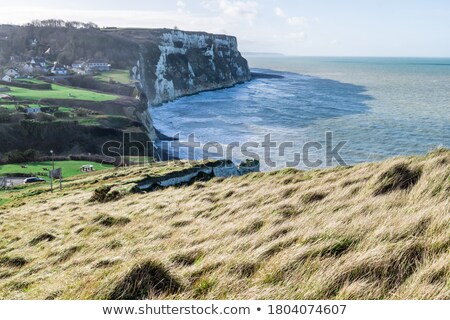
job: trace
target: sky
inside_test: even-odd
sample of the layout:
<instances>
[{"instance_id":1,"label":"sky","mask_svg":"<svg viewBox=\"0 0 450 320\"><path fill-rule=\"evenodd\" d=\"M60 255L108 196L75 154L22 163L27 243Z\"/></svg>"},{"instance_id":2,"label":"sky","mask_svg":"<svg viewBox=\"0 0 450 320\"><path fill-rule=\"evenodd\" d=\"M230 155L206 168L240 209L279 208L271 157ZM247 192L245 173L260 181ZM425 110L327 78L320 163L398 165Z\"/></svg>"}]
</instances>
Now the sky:
<instances>
[{"instance_id":1,"label":"sky","mask_svg":"<svg viewBox=\"0 0 450 320\"><path fill-rule=\"evenodd\" d=\"M239 49L244 52L270 52L301 56L390 56L413 57L450 57L450 0L379 0L375 1L353 0L174 0L96 0L58 1L46 0L0 0L0 23L22 24L35 19L57 18L65 20L92 21L101 26L158 28L163 27L172 28L176 26L181 30L202 31L234 35L238 37Z\"/></svg>"}]
</instances>

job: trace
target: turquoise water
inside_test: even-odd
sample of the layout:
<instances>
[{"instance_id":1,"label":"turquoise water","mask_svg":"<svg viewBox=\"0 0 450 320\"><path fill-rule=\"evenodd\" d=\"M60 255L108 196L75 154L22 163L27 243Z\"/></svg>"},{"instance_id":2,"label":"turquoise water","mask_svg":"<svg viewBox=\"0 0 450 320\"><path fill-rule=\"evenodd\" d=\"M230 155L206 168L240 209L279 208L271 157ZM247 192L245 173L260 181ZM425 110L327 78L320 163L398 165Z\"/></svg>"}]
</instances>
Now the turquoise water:
<instances>
[{"instance_id":1,"label":"turquoise water","mask_svg":"<svg viewBox=\"0 0 450 320\"><path fill-rule=\"evenodd\" d=\"M293 153L302 151L303 146L310 140L325 144L325 132L333 132L333 145L343 140L348 141L339 153L348 165L368 161L377 161L397 155L423 154L439 146L450 146L450 59L386 58L322 58L288 57L267 58L248 58L251 68L261 71L283 75L284 79L257 79L233 88L186 97L151 110L157 128L167 135L179 134L183 141L189 134L194 133L198 141L205 143L213 141L225 146L233 142L243 143L248 141L263 142L265 135L269 134L275 143L292 142L294 146L283 153L275 147L270 150L271 159L275 162L274 166L263 163L263 170L285 167L294 157ZM324 150L312 148L309 156L310 160L323 159L321 166L326 166ZM252 149L263 159L267 152L260 146ZM245 158L236 148L231 156L235 161ZM295 165L302 168L309 167L302 161ZM181 150L180 156L187 157L187 151ZM196 159L202 155L200 151L195 154Z\"/></svg>"}]
</instances>

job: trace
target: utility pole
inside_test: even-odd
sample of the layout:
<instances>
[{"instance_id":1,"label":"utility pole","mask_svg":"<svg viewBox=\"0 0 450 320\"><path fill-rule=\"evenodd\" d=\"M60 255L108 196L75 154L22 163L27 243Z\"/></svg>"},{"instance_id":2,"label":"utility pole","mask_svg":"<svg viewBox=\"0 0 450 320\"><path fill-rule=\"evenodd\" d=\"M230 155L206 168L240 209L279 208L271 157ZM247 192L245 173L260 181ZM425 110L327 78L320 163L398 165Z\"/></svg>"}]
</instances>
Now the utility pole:
<instances>
[{"instance_id":1,"label":"utility pole","mask_svg":"<svg viewBox=\"0 0 450 320\"><path fill-rule=\"evenodd\" d=\"M52 170L50 174L50 180L51 192L53 192L53 180L54 164L54 151L52 150L50 150L51 155L52 159Z\"/></svg>"},{"instance_id":2,"label":"utility pole","mask_svg":"<svg viewBox=\"0 0 450 320\"><path fill-rule=\"evenodd\" d=\"M52 158L52 170L56 169L55 168L54 163L54 154L53 150L50 151Z\"/></svg>"}]
</instances>

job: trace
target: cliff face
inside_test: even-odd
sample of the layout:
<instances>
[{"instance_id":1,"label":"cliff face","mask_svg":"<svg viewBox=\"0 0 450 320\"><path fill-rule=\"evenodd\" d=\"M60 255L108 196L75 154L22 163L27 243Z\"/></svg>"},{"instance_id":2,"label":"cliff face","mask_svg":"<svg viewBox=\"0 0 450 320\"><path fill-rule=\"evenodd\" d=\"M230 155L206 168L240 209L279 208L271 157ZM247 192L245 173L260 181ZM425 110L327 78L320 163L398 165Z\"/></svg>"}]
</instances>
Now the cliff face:
<instances>
[{"instance_id":1,"label":"cliff face","mask_svg":"<svg viewBox=\"0 0 450 320\"><path fill-rule=\"evenodd\" d=\"M162 32L156 45L148 43L141 43L140 58L132 69L134 78L139 81L141 89L151 105L157 105L182 96L194 94L203 91L229 87L249 80L251 76L247 61L243 58L238 50L236 38L230 36L178 31L173 30Z\"/></svg>"}]
</instances>

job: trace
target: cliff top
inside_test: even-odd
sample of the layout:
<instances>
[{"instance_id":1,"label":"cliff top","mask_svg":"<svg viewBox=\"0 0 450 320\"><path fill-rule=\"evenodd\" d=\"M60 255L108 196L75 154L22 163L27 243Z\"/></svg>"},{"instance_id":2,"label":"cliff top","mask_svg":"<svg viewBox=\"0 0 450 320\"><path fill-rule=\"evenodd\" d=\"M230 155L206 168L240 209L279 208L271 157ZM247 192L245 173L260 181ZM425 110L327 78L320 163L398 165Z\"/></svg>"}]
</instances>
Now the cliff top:
<instances>
[{"instance_id":1,"label":"cliff top","mask_svg":"<svg viewBox=\"0 0 450 320\"><path fill-rule=\"evenodd\" d=\"M169 32L181 32L191 35L203 35L236 39L234 36L216 35L204 32L186 31L162 28L158 29L128 28L84 28L20 26L10 25L0 25L0 64L9 62L11 56L42 56L50 47L52 52L49 60L58 61L64 64L69 64L78 59L85 59L93 57L106 59L116 68L125 69L130 68L138 58L139 45L144 43L158 45L162 34ZM37 39L37 43L32 42Z\"/></svg>"}]
</instances>

